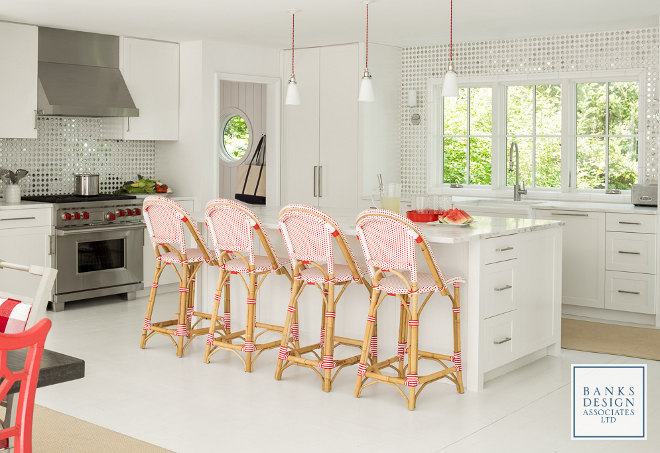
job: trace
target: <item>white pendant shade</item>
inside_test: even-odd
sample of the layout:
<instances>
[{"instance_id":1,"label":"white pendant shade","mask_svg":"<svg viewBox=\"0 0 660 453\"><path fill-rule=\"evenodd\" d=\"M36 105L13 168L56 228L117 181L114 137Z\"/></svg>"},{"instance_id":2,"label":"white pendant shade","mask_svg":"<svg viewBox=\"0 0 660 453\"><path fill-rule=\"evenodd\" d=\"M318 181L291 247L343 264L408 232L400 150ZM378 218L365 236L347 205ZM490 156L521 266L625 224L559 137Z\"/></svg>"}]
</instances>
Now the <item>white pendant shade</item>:
<instances>
[{"instance_id":1,"label":"white pendant shade","mask_svg":"<svg viewBox=\"0 0 660 453\"><path fill-rule=\"evenodd\" d=\"M362 78L360 87L359 96L358 100L362 102L374 102L375 100L373 86L372 82L371 77L366 76Z\"/></svg>"},{"instance_id":2,"label":"white pendant shade","mask_svg":"<svg viewBox=\"0 0 660 453\"><path fill-rule=\"evenodd\" d=\"M455 71L450 68L445 75L443 84L442 89L442 97L459 97L459 90L457 80L457 75Z\"/></svg>"},{"instance_id":3,"label":"white pendant shade","mask_svg":"<svg viewBox=\"0 0 660 453\"><path fill-rule=\"evenodd\" d=\"M285 102L286 105L300 105L301 101L296 81L290 81L287 86L287 90Z\"/></svg>"}]
</instances>

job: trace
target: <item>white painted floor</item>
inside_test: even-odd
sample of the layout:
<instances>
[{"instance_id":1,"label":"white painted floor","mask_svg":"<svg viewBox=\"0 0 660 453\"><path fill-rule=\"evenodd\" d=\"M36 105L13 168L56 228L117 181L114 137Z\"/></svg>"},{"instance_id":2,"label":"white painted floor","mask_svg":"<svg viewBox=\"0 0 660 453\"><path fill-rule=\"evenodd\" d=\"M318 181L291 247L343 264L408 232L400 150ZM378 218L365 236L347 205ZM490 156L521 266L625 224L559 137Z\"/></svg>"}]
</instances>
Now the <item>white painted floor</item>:
<instances>
[{"instance_id":1,"label":"white painted floor","mask_svg":"<svg viewBox=\"0 0 660 453\"><path fill-rule=\"evenodd\" d=\"M138 348L147 301L145 297L125 303L116 297L67 304L64 312L47 312L53 327L46 344L47 348L86 360L86 375L84 379L37 390L36 403L177 452L246 451L290 452L294 451L425 452L660 452L660 362L564 350L560 358L548 357L487 383L483 393L457 394L453 386L438 384L428 386L421 395L416 411L408 411L402 397L391 386L375 385L365 390L361 399L354 398L355 370L348 369L339 374L331 393L322 392L320 379L310 370L294 367L286 370L282 381L274 380L276 350L267 351L257 360L253 374L244 373L242 363L233 353L222 351L214 355L210 364L203 364L204 338L199 336L188 349L184 358L177 358L171 341L163 336L152 337L145 350ZM648 363L649 440L645 441L570 441L570 367L571 363ZM155 320L167 318L176 311L178 293L159 295Z\"/></svg>"}]
</instances>

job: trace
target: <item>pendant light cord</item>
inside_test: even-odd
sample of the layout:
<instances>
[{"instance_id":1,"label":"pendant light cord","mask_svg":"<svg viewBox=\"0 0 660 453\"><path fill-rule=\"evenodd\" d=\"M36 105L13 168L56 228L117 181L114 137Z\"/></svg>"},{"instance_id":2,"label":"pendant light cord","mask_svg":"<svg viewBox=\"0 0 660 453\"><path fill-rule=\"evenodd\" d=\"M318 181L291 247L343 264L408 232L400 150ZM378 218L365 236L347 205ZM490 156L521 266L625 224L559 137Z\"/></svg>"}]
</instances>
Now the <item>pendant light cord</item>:
<instances>
[{"instance_id":1,"label":"pendant light cord","mask_svg":"<svg viewBox=\"0 0 660 453\"><path fill-rule=\"evenodd\" d=\"M450 7L450 61L453 61L453 0L451 0Z\"/></svg>"},{"instance_id":2,"label":"pendant light cord","mask_svg":"<svg viewBox=\"0 0 660 453\"><path fill-rule=\"evenodd\" d=\"M292 16L292 72L290 73L294 74L295 73L294 68L295 48L295 13L293 13Z\"/></svg>"},{"instance_id":3,"label":"pendant light cord","mask_svg":"<svg viewBox=\"0 0 660 453\"><path fill-rule=\"evenodd\" d=\"M369 5L367 2L366 7L366 54L365 65L365 69L368 69L368 46L369 42L368 38L369 34Z\"/></svg>"}]
</instances>

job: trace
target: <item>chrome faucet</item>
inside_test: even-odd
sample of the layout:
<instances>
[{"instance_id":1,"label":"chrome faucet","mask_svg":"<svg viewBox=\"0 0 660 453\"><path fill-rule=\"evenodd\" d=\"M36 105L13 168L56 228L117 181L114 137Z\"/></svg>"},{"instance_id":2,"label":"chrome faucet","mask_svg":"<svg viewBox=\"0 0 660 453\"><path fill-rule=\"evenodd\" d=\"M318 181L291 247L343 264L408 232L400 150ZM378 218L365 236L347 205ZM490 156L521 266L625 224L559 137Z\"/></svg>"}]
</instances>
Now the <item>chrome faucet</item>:
<instances>
[{"instance_id":1,"label":"chrome faucet","mask_svg":"<svg viewBox=\"0 0 660 453\"><path fill-rule=\"evenodd\" d=\"M527 192L524 181L522 183L522 189L520 188L519 165L519 152L517 142L513 141L512 140L509 152L509 166L508 170L513 172L513 153L514 147L516 154L516 168L515 166L516 174L516 179L514 187L514 201L521 201L521 195L525 194L526 196Z\"/></svg>"}]
</instances>

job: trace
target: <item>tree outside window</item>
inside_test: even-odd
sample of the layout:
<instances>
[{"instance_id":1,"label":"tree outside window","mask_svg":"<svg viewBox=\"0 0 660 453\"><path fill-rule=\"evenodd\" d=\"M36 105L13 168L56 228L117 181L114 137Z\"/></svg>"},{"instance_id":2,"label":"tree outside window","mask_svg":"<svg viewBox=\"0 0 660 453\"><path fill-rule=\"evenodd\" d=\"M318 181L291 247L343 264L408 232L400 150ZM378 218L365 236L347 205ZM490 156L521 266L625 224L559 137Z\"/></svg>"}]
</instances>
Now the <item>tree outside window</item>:
<instances>
[{"instance_id":1,"label":"tree outside window","mask_svg":"<svg viewBox=\"0 0 660 453\"><path fill-rule=\"evenodd\" d=\"M460 88L458 98L444 98L443 107L442 141L443 155L443 179L445 184L454 183L458 184L491 185L492 127L492 87Z\"/></svg>"},{"instance_id":2,"label":"tree outside window","mask_svg":"<svg viewBox=\"0 0 660 453\"><path fill-rule=\"evenodd\" d=\"M638 116L639 82L603 82L601 83L577 83L577 130L576 147L577 189L614 189L629 190L638 180Z\"/></svg>"},{"instance_id":3,"label":"tree outside window","mask_svg":"<svg viewBox=\"0 0 660 453\"><path fill-rule=\"evenodd\" d=\"M506 92L506 111L507 157L512 140L518 143L520 162L520 177L530 187L561 188L561 121L562 117L561 100L561 85L556 84L548 85L508 86ZM507 185L515 185L515 172L507 172Z\"/></svg>"},{"instance_id":4,"label":"tree outside window","mask_svg":"<svg viewBox=\"0 0 660 453\"><path fill-rule=\"evenodd\" d=\"M249 143L249 133L247 124L244 118L238 115L237 115L230 118L226 123L223 131L223 135L222 139L224 148L228 156L236 160L242 158L246 151Z\"/></svg>"}]
</instances>

